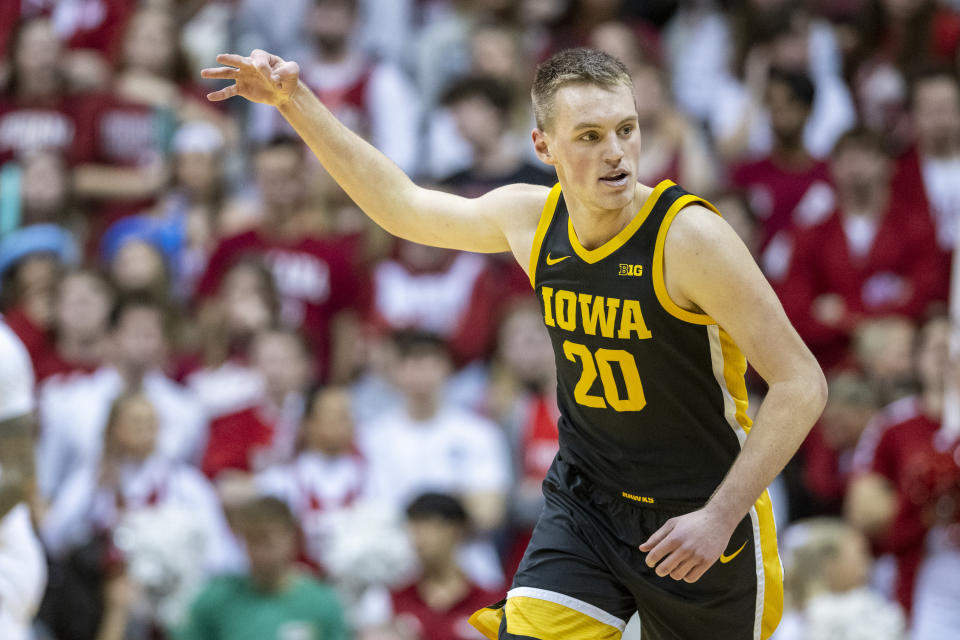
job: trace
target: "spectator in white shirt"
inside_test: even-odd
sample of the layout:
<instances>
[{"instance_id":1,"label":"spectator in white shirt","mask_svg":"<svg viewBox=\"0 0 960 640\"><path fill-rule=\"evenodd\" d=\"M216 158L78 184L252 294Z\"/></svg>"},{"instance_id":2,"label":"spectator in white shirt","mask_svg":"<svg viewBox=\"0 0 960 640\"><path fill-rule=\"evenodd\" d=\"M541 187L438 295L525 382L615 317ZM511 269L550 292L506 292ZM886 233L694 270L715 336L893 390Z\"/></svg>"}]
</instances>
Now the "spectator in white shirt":
<instances>
[{"instance_id":1,"label":"spectator in white shirt","mask_svg":"<svg viewBox=\"0 0 960 640\"><path fill-rule=\"evenodd\" d=\"M435 335L417 331L400 331L395 336L397 355L393 379L406 400L403 410L385 414L362 429L360 443L370 465L372 491L377 497L390 501L399 511L416 496L427 491L446 492L461 496L473 522L482 530L490 531L499 527L503 521L510 476L510 458L504 435L494 423L481 416L444 402L443 390L451 369L450 359L443 341Z\"/></svg>"},{"instance_id":2,"label":"spectator in white shirt","mask_svg":"<svg viewBox=\"0 0 960 640\"><path fill-rule=\"evenodd\" d=\"M330 521L340 509L350 506L367 492L367 466L354 445L354 426L349 389L338 386L317 388L307 402L308 410L303 422L301 435L302 447L295 459L289 464L274 467L257 475L255 482L260 492L280 498L291 508L302 528L307 557L319 566L323 566L323 555L330 529Z\"/></svg>"},{"instance_id":3,"label":"spectator in white shirt","mask_svg":"<svg viewBox=\"0 0 960 640\"><path fill-rule=\"evenodd\" d=\"M90 541L96 535L111 532L125 514L138 509L174 504L190 511L202 525L205 533L206 565L210 571L226 569L234 562L232 541L215 492L210 484L197 469L182 463L166 459L158 450L158 414L152 401L141 391L123 393L112 402L103 437L102 453L97 463L73 469L42 522L41 533L49 551L56 557Z\"/></svg>"},{"instance_id":4,"label":"spectator in white shirt","mask_svg":"<svg viewBox=\"0 0 960 640\"><path fill-rule=\"evenodd\" d=\"M34 403L33 374L27 350L12 331L0 320L0 638L7 640L25 640L30 637L29 627L43 592L46 578L46 566L42 550L33 530L28 502L30 487L33 481L32 447L35 424L33 415Z\"/></svg>"},{"instance_id":5,"label":"spectator in white shirt","mask_svg":"<svg viewBox=\"0 0 960 640\"><path fill-rule=\"evenodd\" d=\"M111 315L111 363L90 374L51 379L40 388L41 438L38 449L38 484L43 496L50 499L56 495L66 477L80 468L94 464L99 459L103 433L112 401L127 390L141 389L157 409L159 426L157 448L160 453L173 460L196 461L206 438L207 422L200 405L191 392L167 377L163 371L168 345L166 329L167 317L164 308L149 296L131 294L121 298Z\"/></svg>"}]
</instances>

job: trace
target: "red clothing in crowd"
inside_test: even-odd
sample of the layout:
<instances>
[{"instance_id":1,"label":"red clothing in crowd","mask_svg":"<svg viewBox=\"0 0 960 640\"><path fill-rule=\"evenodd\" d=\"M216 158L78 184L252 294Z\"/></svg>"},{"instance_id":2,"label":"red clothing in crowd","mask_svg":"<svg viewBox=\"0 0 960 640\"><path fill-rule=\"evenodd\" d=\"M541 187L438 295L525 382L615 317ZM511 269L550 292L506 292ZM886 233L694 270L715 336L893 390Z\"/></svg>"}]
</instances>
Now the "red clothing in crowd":
<instances>
[{"instance_id":1,"label":"red clothing in crowd","mask_svg":"<svg viewBox=\"0 0 960 640\"><path fill-rule=\"evenodd\" d=\"M52 149L63 152L71 163L83 162L88 155L91 144L89 137L91 130L88 121L88 104L86 100L76 97L64 97L48 103L38 104L22 103L12 99L0 99L0 164L10 161L22 153L40 149Z\"/></svg>"},{"instance_id":2,"label":"red clothing in crowd","mask_svg":"<svg viewBox=\"0 0 960 640\"><path fill-rule=\"evenodd\" d=\"M211 256L206 271L197 285L197 296L204 297L214 295L231 266L241 259L251 255L263 258L273 274L278 293L281 299L281 320L288 326L300 329L313 345L320 373L326 372L329 361L331 321L337 312L360 306L363 291L362 278L356 266L356 247L352 239L303 237L291 240L283 240L272 238L258 230L251 230L222 240Z\"/></svg>"},{"instance_id":3,"label":"red clothing in crowd","mask_svg":"<svg viewBox=\"0 0 960 640\"><path fill-rule=\"evenodd\" d=\"M266 419L258 408L252 407L214 419L210 422L207 446L202 459L201 469L208 478L214 479L223 471L228 469L249 472L257 470L257 456L271 447L274 435L274 425Z\"/></svg>"},{"instance_id":4,"label":"red clothing in crowd","mask_svg":"<svg viewBox=\"0 0 960 640\"><path fill-rule=\"evenodd\" d=\"M849 483L852 466L853 451L847 449L839 450L832 447L826 440L821 425L817 424L813 428L801 447L803 463L803 483L818 503L818 510L837 514L841 512L842 505Z\"/></svg>"},{"instance_id":5,"label":"red clothing in crowd","mask_svg":"<svg viewBox=\"0 0 960 640\"><path fill-rule=\"evenodd\" d=\"M110 62L119 63L126 27L138 4L129 0L60 0L58 9L54 12L55 24L67 40L67 46L71 49L92 49L98 51Z\"/></svg>"},{"instance_id":6,"label":"red clothing in crowd","mask_svg":"<svg viewBox=\"0 0 960 640\"><path fill-rule=\"evenodd\" d=\"M797 233L790 270L782 289L784 307L793 323L825 369L830 369L846 358L850 332L864 318L898 314L917 319L924 313L931 302L946 299L949 266L938 248L932 221L925 211L899 203L894 204L877 222L873 240L864 256L857 256L851 248L841 214L837 211L820 224ZM845 304L845 312L837 326L829 326L819 321L813 314L814 300L825 294L838 294Z\"/></svg>"},{"instance_id":7,"label":"red clothing in crowd","mask_svg":"<svg viewBox=\"0 0 960 640\"><path fill-rule=\"evenodd\" d=\"M412 626L418 638L422 640L472 640L478 637L478 632L469 624L468 619L475 611L503 599L503 595L483 590L479 587L471 584L468 591L462 599L444 611L434 610L424 601L416 583L408 587L391 593L394 613L400 623Z\"/></svg>"},{"instance_id":8,"label":"red clothing in crowd","mask_svg":"<svg viewBox=\"0 0 960 640\"><path fill-rule=\"evenodd\" d=\"M69 49L92 49L98 51L110 62L119 62L125 29L129 19L137 7L137 3L130 0L3 0L0 4L0 50L4 55L9 51L10 39L20 19L44 16L52 18L58 35L65 40Z\"/></svg>"},{"instance_id":9,"label":"red clothing in crowd","mask_svg":"<svg viewBox=\"0 0 960 640\"><path fill-rule=\"evenodd\" d=\"M918 398L906 398L896 403L886 410L865 431L857 448L854 461L855 473L877 473L888 480L897 494L897 509L893 521L883 536L877 542L879 552L893 554L897 562L897 575L895 585L895 595L906 611L910 611L915 582L924 551L924 541L928 528L924 514L925 475L933 459L939 455L934 448L934 436L941 425L925 415Z\"/></svg>"},{"instance_id":10,"label":"red clothing in crowd","mask_svg":"<svg viewBox=\"0 0 960 640\"><path fill-rule=\"evenodd\" d=\"M763 250L775 235L782 231L792 232L796 228L808 227L819 222L836 207L827 164L821 161L811 160L808 166L798 170L788 169L771 157L742 164L733 169L730 177L732 185L745 193L752 211L757 217L760 228L759 248Z\"/></svg>"}]
</instances>

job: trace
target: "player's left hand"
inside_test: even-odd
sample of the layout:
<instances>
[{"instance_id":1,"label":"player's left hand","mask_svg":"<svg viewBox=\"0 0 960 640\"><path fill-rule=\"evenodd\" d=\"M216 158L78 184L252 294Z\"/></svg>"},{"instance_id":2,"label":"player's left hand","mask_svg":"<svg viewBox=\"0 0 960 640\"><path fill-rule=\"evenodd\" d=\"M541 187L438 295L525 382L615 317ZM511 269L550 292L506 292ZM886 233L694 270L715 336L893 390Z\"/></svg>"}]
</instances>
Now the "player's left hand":
<instances>
[{"instance_id":1,"label":"player's left hand","mask_svg":"<svg viewBox=\"0 0 960 640\"><path fill-rule=\"evenodd\" d=\"M731 526L727 519L714 512L704 508L669 520L638 547L642 551L647 552L646 562L649 567L656 567L656 573L660 576L669 576L675 580L683 580L689 583L696 582L718 559L725 549L736 525Z\"/></svg>"}]
</instances>

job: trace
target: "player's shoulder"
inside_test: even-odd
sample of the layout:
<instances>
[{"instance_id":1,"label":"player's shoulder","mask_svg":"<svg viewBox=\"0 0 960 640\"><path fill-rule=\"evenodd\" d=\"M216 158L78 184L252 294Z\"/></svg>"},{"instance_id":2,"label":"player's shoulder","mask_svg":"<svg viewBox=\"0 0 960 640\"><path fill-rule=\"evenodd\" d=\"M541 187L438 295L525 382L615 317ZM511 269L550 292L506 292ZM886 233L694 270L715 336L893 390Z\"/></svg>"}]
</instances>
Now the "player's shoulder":
<instances>
[{"instance_id":1,"label":"player's shoulder","mask_svg":"<svg viewBox=\"0 0 960 640\"><path fill-rule=\"evenodd\" d=\"M491 190L479 198L486 204L495 207L495 213L518 215L538 219L552 188L541 185L522 183L514 183Z\"/></svg>"},{"instance_id":2,"label":"player's shoulder","mask_svg":"<svg viewBox=\"0 0 960 640\"><path fill-rule=\"evenodd\" d=\"M685 259L695 259L709 256L718 250L722 251L725 245L739 240L736 234L720 215L706 205L695 202L681 208L673 218L667 222L668 226L665 235L666 250L668 254L680 255Z\"/></svg>"}]
</instances>

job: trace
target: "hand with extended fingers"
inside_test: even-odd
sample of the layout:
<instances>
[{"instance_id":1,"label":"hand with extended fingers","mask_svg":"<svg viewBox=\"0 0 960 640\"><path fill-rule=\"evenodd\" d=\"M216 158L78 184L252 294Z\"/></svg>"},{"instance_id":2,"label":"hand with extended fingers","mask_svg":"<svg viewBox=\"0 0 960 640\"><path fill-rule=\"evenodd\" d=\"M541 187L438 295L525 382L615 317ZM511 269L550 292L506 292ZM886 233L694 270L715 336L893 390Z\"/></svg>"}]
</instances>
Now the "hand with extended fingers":
<instances>
[{"instance_id":1,"label":"hand with extended fingers","mask_svg":"<svg viewBox=\"0 0 960 640\"><path fill-rule=\"evenodd\" d=\"M299 77L299 67L296 62L288 61L262 50L256 49L248 57L234 54L219 54L216 61L226 66L201 70L201 74L203 78L234 80L234 84L208 94L207 98L212 101L221 101L238 95L251 101L280 107L289 100L298 85Z\"/></svg>"}]
</instances>

